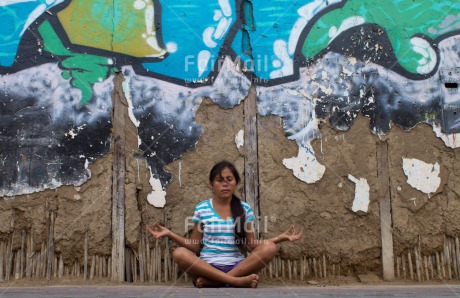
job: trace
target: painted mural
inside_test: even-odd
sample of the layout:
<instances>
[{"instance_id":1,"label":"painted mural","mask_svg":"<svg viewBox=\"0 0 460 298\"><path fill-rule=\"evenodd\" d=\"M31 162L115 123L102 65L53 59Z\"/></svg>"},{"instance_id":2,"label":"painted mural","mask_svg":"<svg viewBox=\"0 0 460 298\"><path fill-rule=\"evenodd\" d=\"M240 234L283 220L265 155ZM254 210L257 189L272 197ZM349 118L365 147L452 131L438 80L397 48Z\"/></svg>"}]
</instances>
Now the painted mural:
<instances>
[{"instance_id":1,"label":"painted mural","mask_svg":"<svg viewBox=\"0 0 460 298\"><path fill-rule=\"evenodd\" d=\"M286 136L296 141L299 147L298 157L286 157L284 164L298 178L307 183L319 182L326 169L316 159L310 142L320 136L318 126L328 120L336 130L347 130L359 113L370 118L371 130L378 135L388 132L392 123L408 130L420 123L430 123L449 147L459 145L449 141L460 131L458 83L460 78L460 1L396 0L381 1L359 0L219 0L215 1L161 0L93 0L0 0L0 196L16 196L68 184L78 185L90 178L89 163L108 152L110 145L113 73L122 71L126 79L123 87L132 109L131 118L138 129L139 145L149 165L153 190L148 199L151 205L164 206L164 188L172 176L162 168L196 146L202 129L195 121L195 113L205 96L223 108L232 108L245 98L252 83L257 86L259 115L277 115L283 118Z\"/></svg>"}]
</instances>

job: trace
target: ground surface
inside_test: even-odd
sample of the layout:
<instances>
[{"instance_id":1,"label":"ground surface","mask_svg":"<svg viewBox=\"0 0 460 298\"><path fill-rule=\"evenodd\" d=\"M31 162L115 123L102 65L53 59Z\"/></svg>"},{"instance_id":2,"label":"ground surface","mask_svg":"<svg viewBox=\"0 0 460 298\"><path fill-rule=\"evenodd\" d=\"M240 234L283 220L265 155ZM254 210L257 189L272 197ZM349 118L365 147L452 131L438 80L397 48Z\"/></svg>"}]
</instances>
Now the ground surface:
<instances>
[{"instance_id":1,"label":"ground surface","mask_svg":"<svg viewBox=\"0 0 460 298\"><path fill-rule=\"evenodd\" d=\"M196 289L189 285L171 286L147 286L125 285L109 286L105 285L67 286L27 287L4 287L0 289L0 297L19 297L23 298L34 297L108 297L112 298L123 297L230 297L460 297L460 285L402 285L380 284L382 285L326 286L262 286L256 289L219 288L207 289Z\"/></svg>"}]
</instances>

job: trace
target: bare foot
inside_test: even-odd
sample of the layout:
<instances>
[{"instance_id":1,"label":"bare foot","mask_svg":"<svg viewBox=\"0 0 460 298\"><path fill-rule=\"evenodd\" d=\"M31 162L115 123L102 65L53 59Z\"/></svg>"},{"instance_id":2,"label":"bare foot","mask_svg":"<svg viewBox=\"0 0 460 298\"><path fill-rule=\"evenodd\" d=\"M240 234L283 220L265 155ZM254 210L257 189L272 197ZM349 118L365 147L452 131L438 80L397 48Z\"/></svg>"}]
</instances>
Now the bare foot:
<instances>
[{"instance_id":1,"label":"bare foot","mask_svg":"<svg viewBox=\"0 0 460 298\"><path fill-rule=\"evenodd\" d=\"M195 283L197 288L210 287L219 287L223 285L223 283L213 280L208 279L203 277L198 277Z\"/></svg>"},{"instance_id":2,"label":"bare foot","mask_svg":"<svg viewBox=\"0 0 460 298\"><path fill-rule=\"evenodd\" d=\"M252 288L256 288L258 284L259 278L259 276L255 274L253 274L243 277L237 277L235 282L232 285L239 287Z\"/></svg>"}]
</instances>

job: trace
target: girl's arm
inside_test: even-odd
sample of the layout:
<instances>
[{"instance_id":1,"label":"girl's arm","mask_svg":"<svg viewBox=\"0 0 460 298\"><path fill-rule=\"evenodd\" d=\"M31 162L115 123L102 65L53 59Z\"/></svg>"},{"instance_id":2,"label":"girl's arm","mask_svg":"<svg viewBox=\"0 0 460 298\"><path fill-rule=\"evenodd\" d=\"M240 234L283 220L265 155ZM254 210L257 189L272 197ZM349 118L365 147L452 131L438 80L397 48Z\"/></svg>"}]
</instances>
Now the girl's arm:
<instances>
[{"instance_id":1,"label":"girl's arm","mask_svg":"<svg viewBox=\"0 0 460 298\"><path fill-rule=\"evenodd\" d=\"M156 239L163 237L168 237L174 241L180 246L186 248L191 251L195 253L199 253L201 246L201 242L203 235L199 228L199 223L195 223L190 238L186 238L178 235L166 228L162 226L158 223L155 223L150 227L146 225L147 231Z\"/></svg>"},{"instance_id":2,"label":"girl's arm","mask_svg":"<svg viewBox=\"0 0 460 298\"><path fill-rule=\"evenodd\" d=\"M272 242L276 244L279 243L286 241L296 241L300 239L302 235L302 230L301 230L297 233L295 229L294 225L292 225L283 233L279 235L269 239L265 240L259 240L255 239L254 230L253 232L252 226L252 222L251 222L247 224L247 229L246 236L248 245L251 250L255 249L258 246L267 242Z\"/></svg>"}]
</instances>

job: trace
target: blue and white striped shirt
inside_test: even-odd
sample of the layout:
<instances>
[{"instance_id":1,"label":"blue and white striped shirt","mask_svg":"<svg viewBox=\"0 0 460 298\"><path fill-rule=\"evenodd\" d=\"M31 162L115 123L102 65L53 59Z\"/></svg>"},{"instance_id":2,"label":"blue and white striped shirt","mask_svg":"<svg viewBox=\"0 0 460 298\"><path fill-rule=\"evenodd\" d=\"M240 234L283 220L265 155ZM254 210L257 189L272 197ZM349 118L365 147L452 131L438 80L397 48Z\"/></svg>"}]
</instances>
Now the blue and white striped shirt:
<instances>
[{"instance_id":1,"label":"blue and white striped shirt","mask_svg":"<svg viewBox=\"0 0 460 298\"><path fill-rule=\"evenodd\" d=\"M201 202L196 206L192 221L203 224L203 248L199 257L208 263L219 265L232 265L244 259L244 257L238 248L235 243L235 237L233 217L226 219L222 219L213 208L212 203L212 198ZM255 217L251 208L246 202L241 201L243 207L245 211L246 218L245 216L246 223L253 221Z\"/></svg>"}]
</instances>

